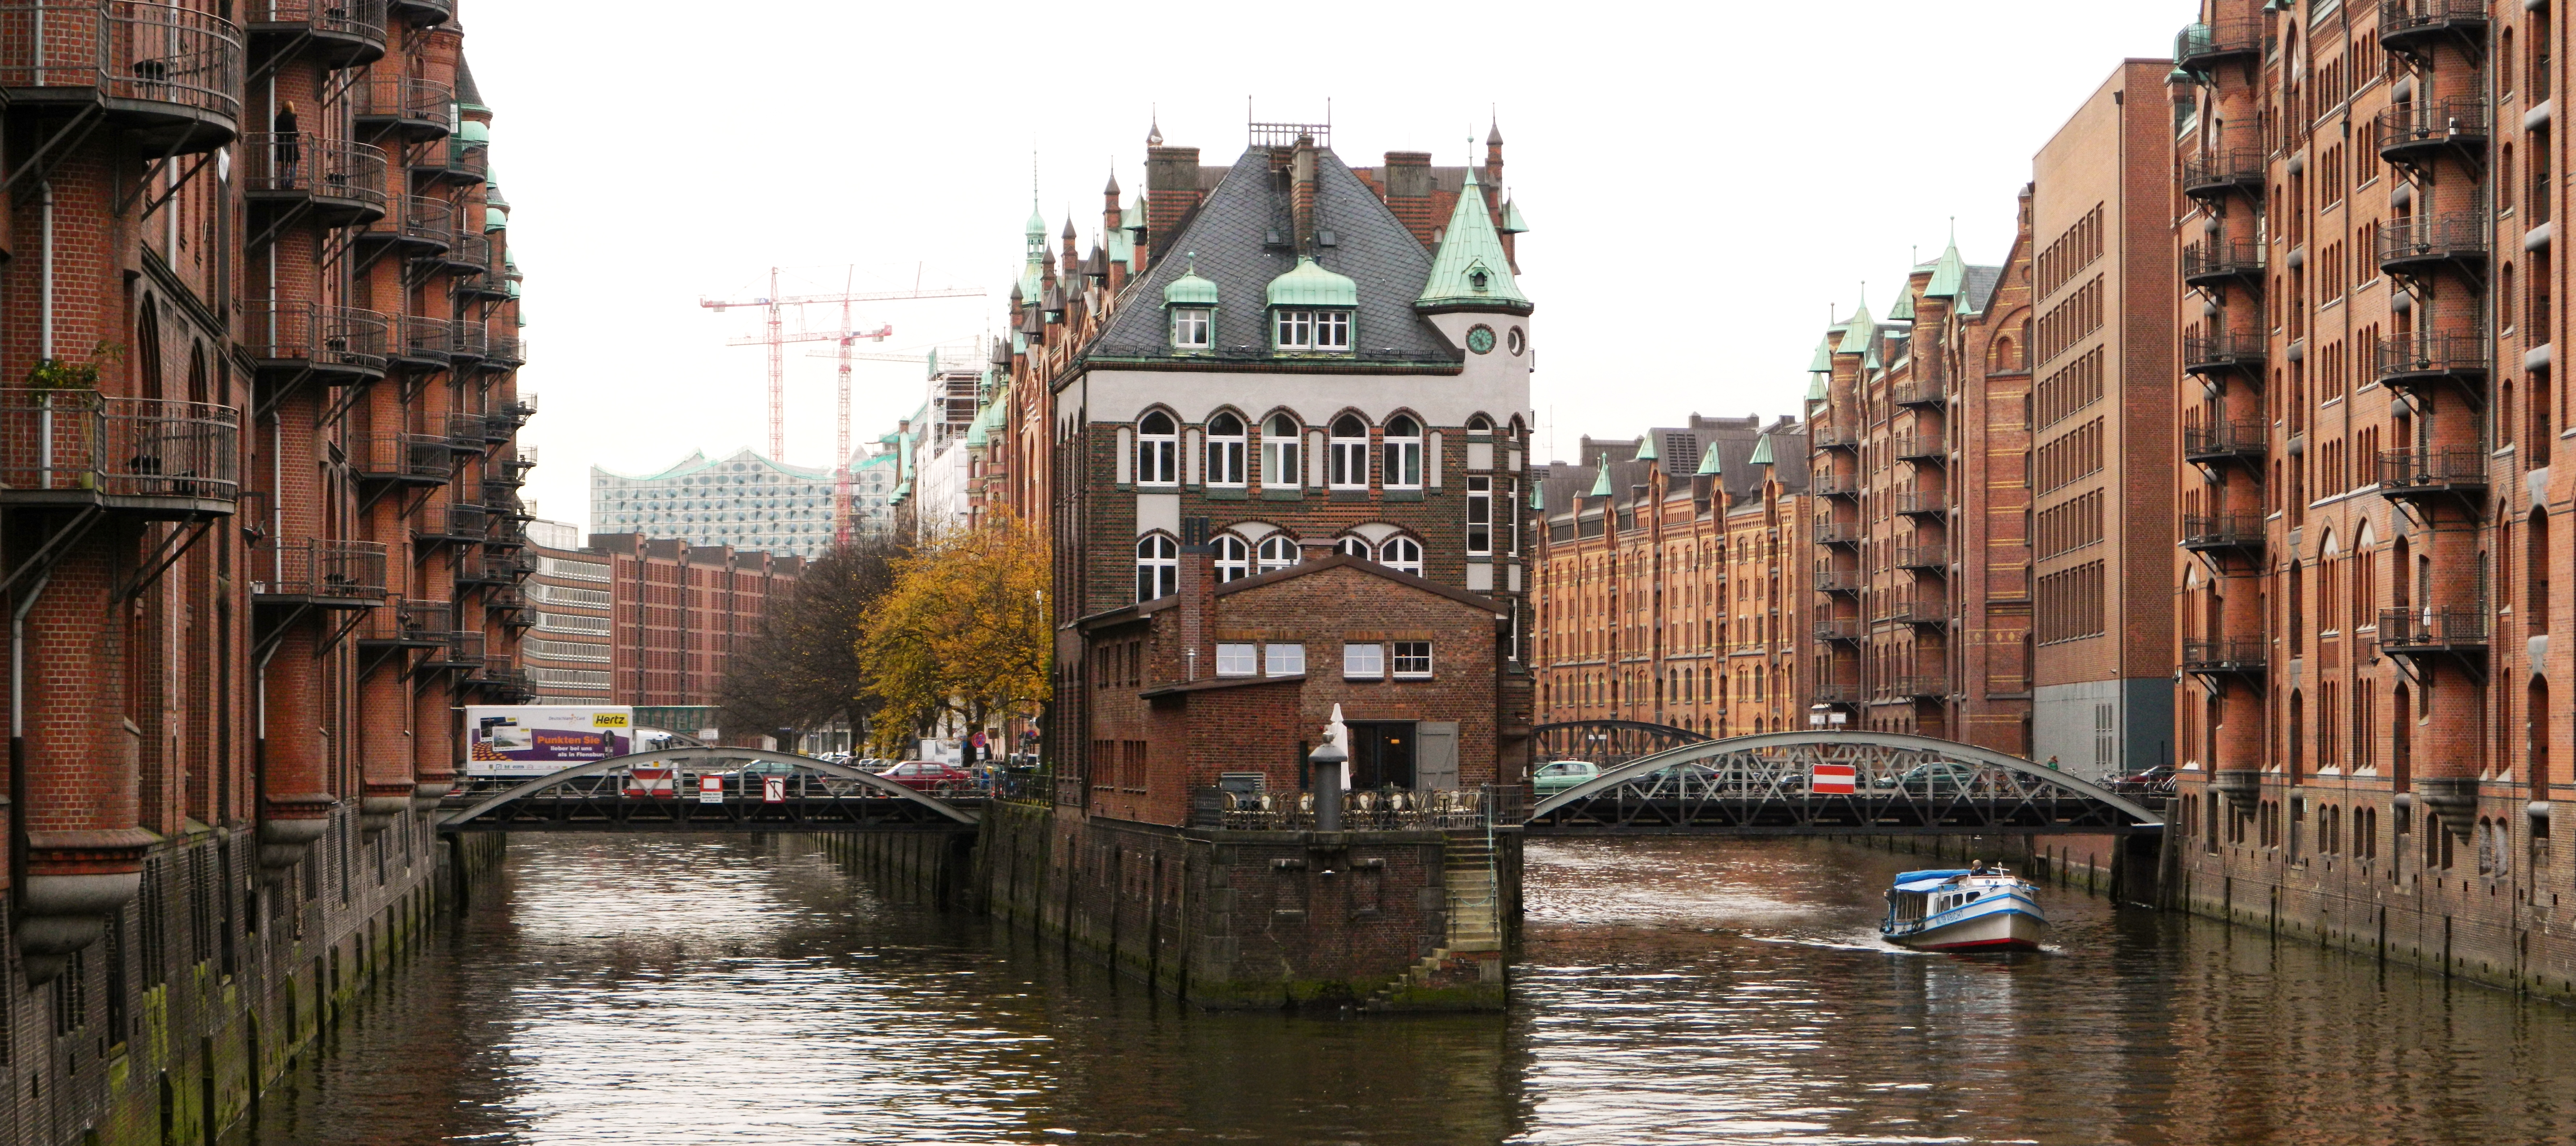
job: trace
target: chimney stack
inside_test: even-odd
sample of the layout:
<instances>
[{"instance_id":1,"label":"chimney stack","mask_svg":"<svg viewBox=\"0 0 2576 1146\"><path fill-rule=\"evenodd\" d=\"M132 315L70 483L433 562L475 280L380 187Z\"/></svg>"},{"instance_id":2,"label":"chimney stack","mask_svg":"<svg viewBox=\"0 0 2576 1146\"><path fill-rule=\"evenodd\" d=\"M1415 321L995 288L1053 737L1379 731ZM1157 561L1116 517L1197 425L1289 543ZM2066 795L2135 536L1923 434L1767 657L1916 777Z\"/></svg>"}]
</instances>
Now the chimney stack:
<instances>
[{"instance_id":1,"label":"chimney stack","mask_svg":"<svg viewBox=\"0 0 2576 1146\"><path fill-rule=\"evenodd\" d=\"M1181 222L1199 205L1199 148L1153 146L1147 151L1147 221L1149 242L1158 247L1168 244L1177 233Z\"/></svg>"},{"instance_id":2,"label":"chimney stack","mask_svg":"<svg viewBox=\"0 0 2576 1146\"><path fill-rule=\"evenodd\" d=\"M1386 202L1391 211L1425 247L1432 245L1432 236L1440 221L1432 200L1435 188L1429 152L1391 150L1384 155L1383 184Z\"/></svg>"},{"instance_id":3,"label":"chimney stack","mask_svg":"<svg viewBox=\"0 0 2576 1146\"><path fill-rule=\"evenodd\" d=\"M1316 203L1318 156L1313 136L1302 133L1297 140L1290 164L1293 249L1298 255L1313 255L1316 251Z\"/></svg>"},{"instance_id":4,"label":"chimney stack","mask_svg":"<svg viewBox=\"0 0 2576 1146\"><path fill-rule=\"evenodd\" d=\"M1204 517L1184 518L1176 589L1179 600L1179 640L1184 681L1192 681L1215 674L1213 646L1207 643L1208 621L1213 612L1213 591L1216 585L1209 519Z\"/></svg>"}]
</instances>

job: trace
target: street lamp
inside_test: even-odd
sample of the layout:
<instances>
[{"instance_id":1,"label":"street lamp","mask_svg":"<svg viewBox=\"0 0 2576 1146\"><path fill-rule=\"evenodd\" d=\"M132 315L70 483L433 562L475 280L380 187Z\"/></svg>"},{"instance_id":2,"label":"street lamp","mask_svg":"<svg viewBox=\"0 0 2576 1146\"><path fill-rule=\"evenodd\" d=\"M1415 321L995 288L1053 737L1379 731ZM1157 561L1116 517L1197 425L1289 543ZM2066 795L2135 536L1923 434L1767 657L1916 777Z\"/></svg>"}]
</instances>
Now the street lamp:
<instances>
[{"instance_id":1,"label":"street lamp","mask_svg":"<svg viewBox=\"0 0 2576 1146\"><path fill-rule=\"evenodd\" d=\"M1342 765L1348 761L1348 755L1331 740L1326 740L1309 755L1312 779L1311 787L1314 800L1316 830L1323 832L1338 832L1341 827L1342 793L1341 789Z\"/></svg>"}]
</instances>

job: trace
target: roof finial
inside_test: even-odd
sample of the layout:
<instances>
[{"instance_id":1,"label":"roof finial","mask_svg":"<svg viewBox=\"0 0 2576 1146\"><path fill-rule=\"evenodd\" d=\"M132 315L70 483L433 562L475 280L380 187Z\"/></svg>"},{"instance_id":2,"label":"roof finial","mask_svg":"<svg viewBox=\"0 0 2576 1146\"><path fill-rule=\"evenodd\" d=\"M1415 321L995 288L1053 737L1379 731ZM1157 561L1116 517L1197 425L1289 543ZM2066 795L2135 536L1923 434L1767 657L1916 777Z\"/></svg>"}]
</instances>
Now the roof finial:
<instances>
[{"instance_id":1,"label":"roof finial","mask_svg":"<svg viewBox=\"0 0 2576 1146\"><path fill-rule=\"evenodd\" d=\"M1149 104L1149 134L1146 141L1149 147L1157 147L1163 144L1163 136L1159 129L1158 112L1158 105Z\"/></svg>"}]
</instances>

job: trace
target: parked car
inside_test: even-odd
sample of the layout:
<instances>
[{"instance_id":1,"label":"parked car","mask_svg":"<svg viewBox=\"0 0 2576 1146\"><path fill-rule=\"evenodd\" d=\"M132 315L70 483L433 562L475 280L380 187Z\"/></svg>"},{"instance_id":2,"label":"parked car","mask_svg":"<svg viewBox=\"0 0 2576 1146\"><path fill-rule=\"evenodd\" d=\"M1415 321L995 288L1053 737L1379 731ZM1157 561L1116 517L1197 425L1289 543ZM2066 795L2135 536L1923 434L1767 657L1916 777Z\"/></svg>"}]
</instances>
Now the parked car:
<instances>
[{"instance_id":1,"label":"parked car","mask_svg":"<svg viewBox=\"0 0 2576 1146\"><path fill-rule=\"evenodd\" d=\"M1537 796L1544 798L1568 790L1596 777L1600 771L1597 765L1587 761L1563 760L1540 765L1532 774L1532 785Z\"/></svg>"},{"instance_id":2,"label":"parked car","mask_svg":"<svg viewBox=\"0 0 2576 1146\"><path fill-rule=\"evenodd\" d=\"M898 763L877 773L916 791L945 794L968 790L976 786L973 774L965 768L953 763L914 760Z\"/></svg>"},{"instance_id":3,"label":"parked car","mask_svg":"<svg viewBox=\"0 0 2576 1146\"><path fill-rule=\"evenodd\" d=\"M1956 795L1968 791L1974 783L1976 774L1973 766L1957 762L1937 760L1920 764L1897 775L1877 777L1872 784L1879 788L1900 788L1910 793L1925 795Z\"/></svg>"},{"instance_id":4,"label":"parked car","mask_svg":"<svg viewBox=\"0 0 2576 1146\"><path fill-rule=\"evenodd\" d=\"M2106 786L2114 792L2128 794L2152 793L2163 791L2173 784L2177 769L2170 765L2159 765L2144 770L2113 777Z\"/></svg>"}]
</instances>

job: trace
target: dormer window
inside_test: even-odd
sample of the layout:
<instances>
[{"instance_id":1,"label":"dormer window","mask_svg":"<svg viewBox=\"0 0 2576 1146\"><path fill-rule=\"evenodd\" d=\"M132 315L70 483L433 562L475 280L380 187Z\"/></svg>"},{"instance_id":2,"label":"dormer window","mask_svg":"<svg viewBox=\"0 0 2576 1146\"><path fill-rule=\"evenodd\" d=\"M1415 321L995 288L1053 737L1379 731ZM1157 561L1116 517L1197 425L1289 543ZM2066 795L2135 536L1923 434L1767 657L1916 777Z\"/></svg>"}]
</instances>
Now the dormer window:
<instances>
[{"instance_id":1,"label":"dormer window","mask_svg":"<svg viewBox=\"0 0 2576 1146\"><path fill-rule=\"evenodd\" d=\"M1351 312L1344 310L1282 310L1274 311L1274 346L1282 350L1347 351L1351 345Z\"/></svg>"},{"instance_id":2,"label":"dormer window","mask_svg":"<svg viewBox=\"0 0 2576 1146\"><path fill-rule=\"evenodd\" d=\"M1478 294L1484 294L1489 292L1490 282L1490 273L1480 266L1471 270L1467 276L1469 284L1471 290Z\"/></svg>"},{"instance_id":3,"label":"dormer window","mask_svg":"<svg viewBox=\"0 0 2576 1146\"><path fill-rule=\"evenodd\" d=\"M1220 303L1217 285L1196 273L1193 252L1189 269L1165 286L1163 302L1168 314L1171 345L1176 350L1207 350L1213 347L1213 313Z\"/></svg>"},{"instance_id":4,"label":"dormer window","mask_svg":"<svg viewBox=\"0 0 2576 1146\"><path fill-rule=\"evenodd\" d=\"M1348 353L1352 349L1354 313L1358 304L1356 281L1321 266L1310 256L1300 258L1294 268L1269 282L1264 299L1271 315L1274 351L1286 352Z\"/></svg>"},{"instance_id":5,"label":"dormer window","mask_svg":"<svg viewBox=\"0 0 2576 1146\"><path fill-rule=\"evenodd\" d=\"M1212 344L1212 310L1198 307L1176 307L1171 310L1171 341L1174 349L1208 349Z\"/></svg>"}]
</instances>

